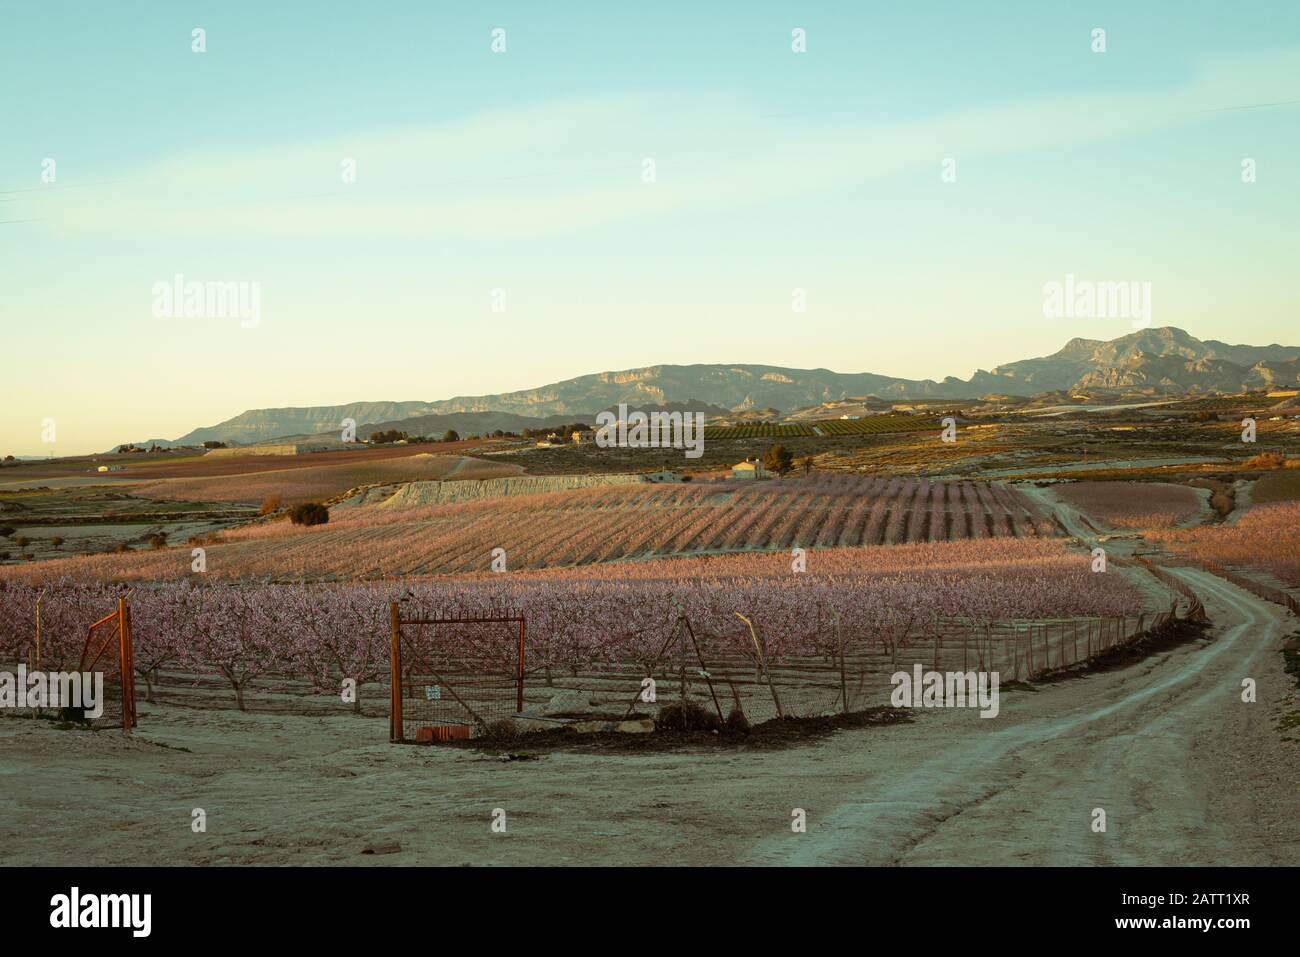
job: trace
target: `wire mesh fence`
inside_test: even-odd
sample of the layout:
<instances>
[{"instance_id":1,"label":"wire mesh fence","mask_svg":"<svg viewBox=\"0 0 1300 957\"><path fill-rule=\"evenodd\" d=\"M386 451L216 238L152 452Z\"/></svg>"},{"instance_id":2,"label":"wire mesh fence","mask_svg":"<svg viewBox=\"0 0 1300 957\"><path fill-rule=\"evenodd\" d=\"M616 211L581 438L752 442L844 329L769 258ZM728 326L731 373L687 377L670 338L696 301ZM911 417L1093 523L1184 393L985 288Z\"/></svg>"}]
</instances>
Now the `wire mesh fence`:
<instances>
[{"instance_id":1,"label":"wire mesh fence","mask_svg":"<svg viewBox=\"0 0 1300 957\"><path fill-rule=\"evenodd\" d=\"M402 619L396 602L391 607L391 690L390 739L396 742L412 740L422 743L465 737L484 732L495 723L523 710L526 621L518 615L467 616L447 615Z\"/></svg>"},{"instance_id":2,"label":"wire mesh fence","mask_svg":"<svg viewBox=\"0 0 1300 957\"><path fill-rule=\"evenodd\" d=\"M929 634L913 635L893 645L836 635L822 653L771 655L759 625L738 614L743 626L730 633L700 631L682 614L658 636L638 635L639 653L604 658L575 654L562 661L535 649L542 662L528 663L526 622L519 616L463 618L452 615L402 621L395 605L392 612L394 658L392 740L427 742L477 736L503 720L535 729L577 722L612 723L650 719L658 723L665 708L688 703L716 716L718 724L757 724L776 718L808 718L889 706L895 675L918 667L939 672L997 672L1001 681L1030 680L1052 671L1077 666L1181 617L1194 617L1202 612L1189 589L1172 601L1167 611L1117 618L1075 618L1045 621L944 621Z\"/></svg>"}]
</instances>

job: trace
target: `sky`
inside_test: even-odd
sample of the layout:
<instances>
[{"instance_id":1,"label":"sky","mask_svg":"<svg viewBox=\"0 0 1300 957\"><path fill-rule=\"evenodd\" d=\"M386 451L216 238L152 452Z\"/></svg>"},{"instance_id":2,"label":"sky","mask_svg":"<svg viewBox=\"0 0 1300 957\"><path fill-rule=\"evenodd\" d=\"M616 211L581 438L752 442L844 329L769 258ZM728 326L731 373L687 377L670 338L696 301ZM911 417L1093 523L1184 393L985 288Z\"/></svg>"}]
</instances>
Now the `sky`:
<instances>
[{"instance_id":1,"label":"sky","mask_svg":"<svg viewBox=\"0 0 1300 957\"><path fill-rule=\"evenodd\" d=\"M1044 284L1065 278L1150 283L1151 322L1234 343L1296 342L1296 223L1300 221L1300 3L1158 2L664 3L103 3L0 0L0 331L11 350L3 378L0 455L84 455L127 441L174 437L253 408L444 398L530 388L582 374L670 363L752 363L935 379L1055 351L1074 336L1108 340L1135 329L1126 317L1045 317ZM161 297L176 279L257 292L257 319L205 299L195 315Z\"/></svg>"}]
</instances>

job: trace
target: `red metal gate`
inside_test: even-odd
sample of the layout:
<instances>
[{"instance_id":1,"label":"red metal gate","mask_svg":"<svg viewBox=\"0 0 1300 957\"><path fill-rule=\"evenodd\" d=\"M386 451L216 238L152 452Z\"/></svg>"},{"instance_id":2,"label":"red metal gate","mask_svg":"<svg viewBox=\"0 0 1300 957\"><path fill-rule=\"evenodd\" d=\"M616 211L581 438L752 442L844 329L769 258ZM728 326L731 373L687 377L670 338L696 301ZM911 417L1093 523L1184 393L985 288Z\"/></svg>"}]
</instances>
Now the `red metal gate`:
<instances>
[{"instance_id":1,"label":"red metal gate","mask_svg":"<svg viewBox=\"0 0 1300 957\"><path fill-rule=\"evenodd\" d=\"M88 635L80 661L78 670L84 673L103 672L105 689L115 688L119 691L120 721L123 729L128 731L136 726L133 650L130 610L125 597L118 599L117 609L89 626ZM116 711L106 699L105 714Z\"/></svg>"},{"instance_id":2,"label":"red metal gate","mask_svg":"<svg viewBox=\"0 0 1300 957\"><path fill-rule=\"evenodd\" d=\"M412 740L421 743L464 737L485 731L494 721L503 720L523 710L526 623L522 615L448 615L403 619L397 601L390 603L391 644L390 739L394 744Z\"/></svg>"}]
</instances>

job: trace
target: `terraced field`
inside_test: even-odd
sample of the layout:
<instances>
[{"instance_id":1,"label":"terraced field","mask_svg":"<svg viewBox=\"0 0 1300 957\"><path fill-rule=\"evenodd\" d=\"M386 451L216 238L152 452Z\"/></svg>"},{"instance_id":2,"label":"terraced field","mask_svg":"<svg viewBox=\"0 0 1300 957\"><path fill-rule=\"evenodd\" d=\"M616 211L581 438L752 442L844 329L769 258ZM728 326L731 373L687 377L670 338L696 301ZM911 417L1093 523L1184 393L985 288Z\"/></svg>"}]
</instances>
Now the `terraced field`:
<instances>
[{"instance_id":1,"label":"terraced field","mask_svg":"<svg viewBox=\"0 0 1300 957\"><path fill-rule=\"evenodd\" d=\"M234 530L206 547L208 573L221 577L340 578L447 574L490 570L493 549L502 548L509 571L691 555L998 538L1033 538L1055 534L1055 523L1018 492L998 483L944 482L881 477L829 475L752 484L726 482L671 485L638 484L495 498L404 509L381 505L335 509L329 525L302 529L279 520ZM9 570L13 576L89 575L93 577L174 578L189 574L190 551L186 548L43 563L40 568Z\"/></svg>"}]
</instances>

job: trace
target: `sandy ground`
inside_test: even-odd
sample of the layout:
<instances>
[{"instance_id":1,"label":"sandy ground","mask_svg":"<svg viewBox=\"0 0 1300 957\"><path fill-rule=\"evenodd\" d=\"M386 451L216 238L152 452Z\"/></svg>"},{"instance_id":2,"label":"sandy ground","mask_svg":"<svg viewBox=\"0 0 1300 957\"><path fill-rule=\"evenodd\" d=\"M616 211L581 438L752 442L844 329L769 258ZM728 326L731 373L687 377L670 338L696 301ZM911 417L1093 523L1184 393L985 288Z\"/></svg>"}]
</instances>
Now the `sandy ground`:
<instances>
[{"instance_id":1,"label":"sandy ground","mask_svg":"<svg viewBox=\"0 0 1300 957\"><path fill-rule=\"evenodd\" d=\"M716 864L720 863L1029 864L1300 864L1300 744L1277 728L1278 718L1300 706L1278 650L1281 633L1295 628L1279 609L1202 572L1179 571L1204 590L1215 625L1210 640L1183 645L1123 669L1004 694L999 718L981 719L974 711L922 711L911 724L839 732L818 743L771 751L712 749L664 753L558 752L515 761L484 752L387 744L385 720L347 716L309 717L143 705L137 733L59 731L47 721L0 719L0 837L9 864ZM1259 702L1240 702L1241 678L1258 680ZM1109 815L1104 835L1090 831L1091 814L1099 806ZM807 811L808 833L791 833L792 809ZM207 811L206 833L190 830L194 807ZM495 807L506 811L506 834L490 830ZM396 842L392 853L365 854L365 848Z\"/></svg>"}]
</instances>

